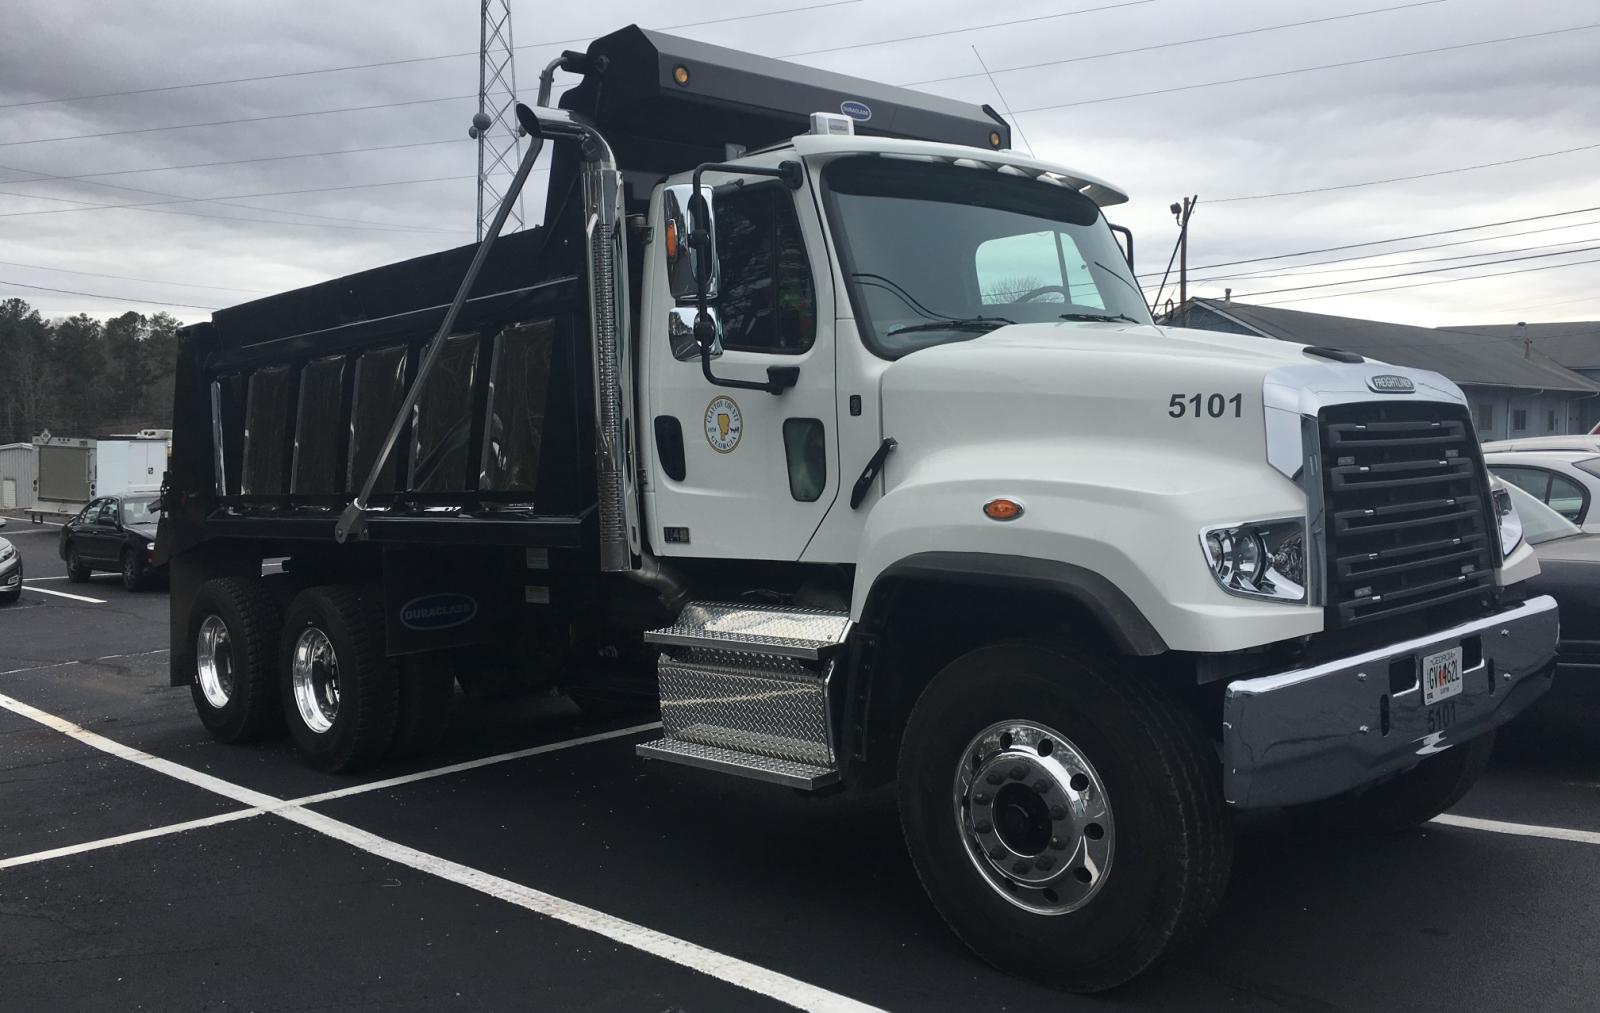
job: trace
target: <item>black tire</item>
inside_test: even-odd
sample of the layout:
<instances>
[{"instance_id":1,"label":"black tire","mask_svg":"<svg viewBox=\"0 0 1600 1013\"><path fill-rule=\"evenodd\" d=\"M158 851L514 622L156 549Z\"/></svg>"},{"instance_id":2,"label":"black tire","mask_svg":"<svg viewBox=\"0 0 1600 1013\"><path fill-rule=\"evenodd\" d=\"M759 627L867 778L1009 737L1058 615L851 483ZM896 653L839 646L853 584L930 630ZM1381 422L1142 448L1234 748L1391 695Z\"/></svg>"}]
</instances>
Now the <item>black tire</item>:
<instances>
[{"instance_id":1,"label":"black tire","mask_svg":"<svg viewBox=\"0 0 1600 1013\"><path fill-rule=\"evenodd\" d=\"M65 559L68 581L74 583L83 583L89 580L93 572L91 568L81 562L76 545L70 542L67 547Z\"/></svg>"},{"instance_id":2,"label":"black tire","mask_svg":"<svg viewBox=\"0 0 1600 1013\"><path fill-rule=\"evenodd\" d=\"M148 586L149 580L147 570L137 551L131 548L125 548L122 553L121 566L121 575L124 588L130 592L138 592L143 590Z\"/></svg>"},{"instance_id":3,"label":"black tire","mask_svg":"<svg viewBox=\"0 0 1600 1013\"><path fill-rule=\"evenodd\" d=\"M1192 713L1156 683L1116 661L1043 639L986 645L954 661L935 677L912 709L898 758L901 820L915 868L934 905L957 935L981 957L1001 970L1081 993L1111 989L1137 976L1173 946L1197 934L1219 907L1232 860L1232 826L1224 803L1217 754ZM1003 893L966 848L972 808L957 811L957 778L979 733L1018 720L1055 730L1069 747L1055 756L1076 751L1096 771L1111 809L1112 839L1133 842L1110 853L1104 875L1076 908L1046 915L1023 907ZM1045 835L1078 836L1076 846L1052 837L1050 848L1087 847L1096 825L1075 826L1067 809L1055 806ZM995 823L1001 822L1000 789L993 789ZM1089 876L1085 863L1069 872ZM1054 901L1050 892L1025 896Z\"/></svg>"},{"instance_id":4,"label":"black tire","mask_svg":"<svg viewBox=\"0 0 1600 1013\"><path fill-rule=\"evenodd\" d=\"M449 655L442 651L405 657L399 661L397 716L395 731L389 751L390 757L400 759L421 755L433 749L443 738L449 727L455 687L454 667Z\"/></svg>"},{"instance_id":5,"label":"black tire","mask_svg":"<svg viewBox=\"0 0 1600 1013\"><path fill-rule=\"evenodd\" d=\"M1390 836L1412 830L1453 807L1471 788L1488 765L1496 737L1492 731L1420 762L1417 766L1381 783L1316 802L1288 808L1289 815L1300 828L1320 834Z\"/></svg>"},{"instance_id":6,"label":"black tire","mask_svg":"<svg viewBox=\"0 0 1600 1013\"><path fill-rule=\"evenodd\" d=\"M295 597L286 613L281 641L281 692L283 713L291 735L308 764L324 772L350 772L382 759L393 738L397 719L399 688L397 665L385 653L385 626L381 592L361 586L331 586L306 589ZM319 671L331 673L326 682L337 690L337 701L331 712L318 709L315 699L305 703L328 724L325 729L311 727L296 693L295 654L302 637L314 630L322 635L334 662ZM313 665L308 674L316 675L319 670Z\"/></svg>"},{"instance_id":7,"label":"black tire","mask_svg":"<svg viewBox=\"0 0 1600 1013\"><path fill-rule=\"evenodd\" d=\"M196 670L190 692L198 715L215 741L240 744L282 732L282 713L278 698L278 644L283 616L276 600L259 578L232 577L209 580L199 587L191 607L187 642L196 652ZM200 634L211 616L221 621L226 633L226 701L220 704L207 696L201 668Z\"/></svg>"}]
</instances>

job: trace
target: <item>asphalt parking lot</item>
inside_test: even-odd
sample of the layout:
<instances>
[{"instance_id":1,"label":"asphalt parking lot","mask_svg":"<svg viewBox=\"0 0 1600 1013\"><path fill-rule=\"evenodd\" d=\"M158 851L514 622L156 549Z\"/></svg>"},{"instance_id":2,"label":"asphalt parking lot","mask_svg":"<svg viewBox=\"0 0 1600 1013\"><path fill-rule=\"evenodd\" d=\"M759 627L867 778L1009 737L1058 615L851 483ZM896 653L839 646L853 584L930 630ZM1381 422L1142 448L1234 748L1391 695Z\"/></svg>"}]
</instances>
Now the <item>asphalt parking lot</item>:
<instances>
[{"instance_id":1,"label":"asphalt parking lot","mask_svg":"<svg viewBox=\"0 0 1600 1013\"><path fill-rule=\"evenodd\" d=\"M14 520L3 533L22 551L28 580L20 603L0 609L0 1009L311 1009L886 1010L1187 1009L1336 1010L1587 1009L1600 1005L1600 903L1600 695L1567 675L1549 704L1503 736L1492 771L1446 822L1395 840L1323 839L1292 834L1273 813L1243 819L1231 894L1209 933L1127 988L1095 999L1053 993L993 972L962 949L927 902L902 849L892 793L856 803L638 761L631 750L651 729L587 721L561 699L539 698L492 706L457 697L451 735L436 754L352 779L305 769L287 742L237 748L213 744L193 715L187 690L167 687L165 593L128 594L112 574L69 585L49 530Z\"/></svg>"}]
</instances>

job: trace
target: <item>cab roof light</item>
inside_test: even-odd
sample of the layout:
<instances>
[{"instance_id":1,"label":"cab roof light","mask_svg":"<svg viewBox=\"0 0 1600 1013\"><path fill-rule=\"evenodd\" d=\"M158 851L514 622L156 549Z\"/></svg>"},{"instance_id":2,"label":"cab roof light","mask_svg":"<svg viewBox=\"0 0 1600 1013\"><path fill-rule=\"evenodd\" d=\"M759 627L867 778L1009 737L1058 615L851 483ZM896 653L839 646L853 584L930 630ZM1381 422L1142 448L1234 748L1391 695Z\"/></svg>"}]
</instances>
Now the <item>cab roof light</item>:
<instances>
[{"instance_id":1,"label":"cab roof light","mask_svg":"<svg viewBox=\"0 0 1600 1013\"><path fill-rule=\"evenodd\" d=\"M854 120L848 116L824 112L813 112L810 116L810 133L814 135L833 136L854 136Z\"/></svg>"}]
</instances>

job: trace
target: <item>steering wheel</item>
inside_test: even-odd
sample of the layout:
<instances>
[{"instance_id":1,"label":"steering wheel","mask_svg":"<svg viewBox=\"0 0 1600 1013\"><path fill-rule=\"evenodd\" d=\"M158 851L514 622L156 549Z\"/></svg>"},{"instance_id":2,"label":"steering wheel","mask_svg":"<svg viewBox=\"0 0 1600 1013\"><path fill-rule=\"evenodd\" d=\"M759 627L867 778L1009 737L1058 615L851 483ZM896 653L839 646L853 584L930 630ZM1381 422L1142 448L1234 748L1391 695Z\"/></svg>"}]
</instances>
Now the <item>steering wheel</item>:
<instances>
[{"instance_id":1,"label":"steering wheel","mask_svg":"<svg viewBox=\"0 0 1600 1013\"><path fill-rule=\"evenodd\" d=\"M1069 292L1063 285L1046 285L1034 289L1012 300L1013 304L1018 304L1032 301L1039 297L1047 294L1056 293L1061 295L1064 301L1070 301Z\"/></svg>"}]
</instances>

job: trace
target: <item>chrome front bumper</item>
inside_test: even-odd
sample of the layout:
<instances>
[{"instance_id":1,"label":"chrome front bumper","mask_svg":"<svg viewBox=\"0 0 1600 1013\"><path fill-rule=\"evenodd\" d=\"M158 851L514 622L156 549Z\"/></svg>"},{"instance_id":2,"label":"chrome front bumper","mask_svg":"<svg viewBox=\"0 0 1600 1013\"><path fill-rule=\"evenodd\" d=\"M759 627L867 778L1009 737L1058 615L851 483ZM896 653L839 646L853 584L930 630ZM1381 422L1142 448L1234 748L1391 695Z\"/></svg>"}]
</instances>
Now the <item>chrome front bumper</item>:
<instances>
[{"instance_id":1,"label":"chrome front bumper","mask_svg":"<svg viewBox=\"0 0 1600 1013\"><path fill-rule=\"evenodd\" d=\"M1236 681L1228 686L1224 702L1223 753L1226 799L1240 808L1288 805L1324 799L1410 767L1423 758L1490 731L1516 716L1550 687L1559 632L1556 602L1542 595L1503 612L1425 636L1304 669ZM1425 706L1417 671L1421 657L1459 645L1464 649L1462 693L1432 707Z\"/></svg>"}]
</instances>

